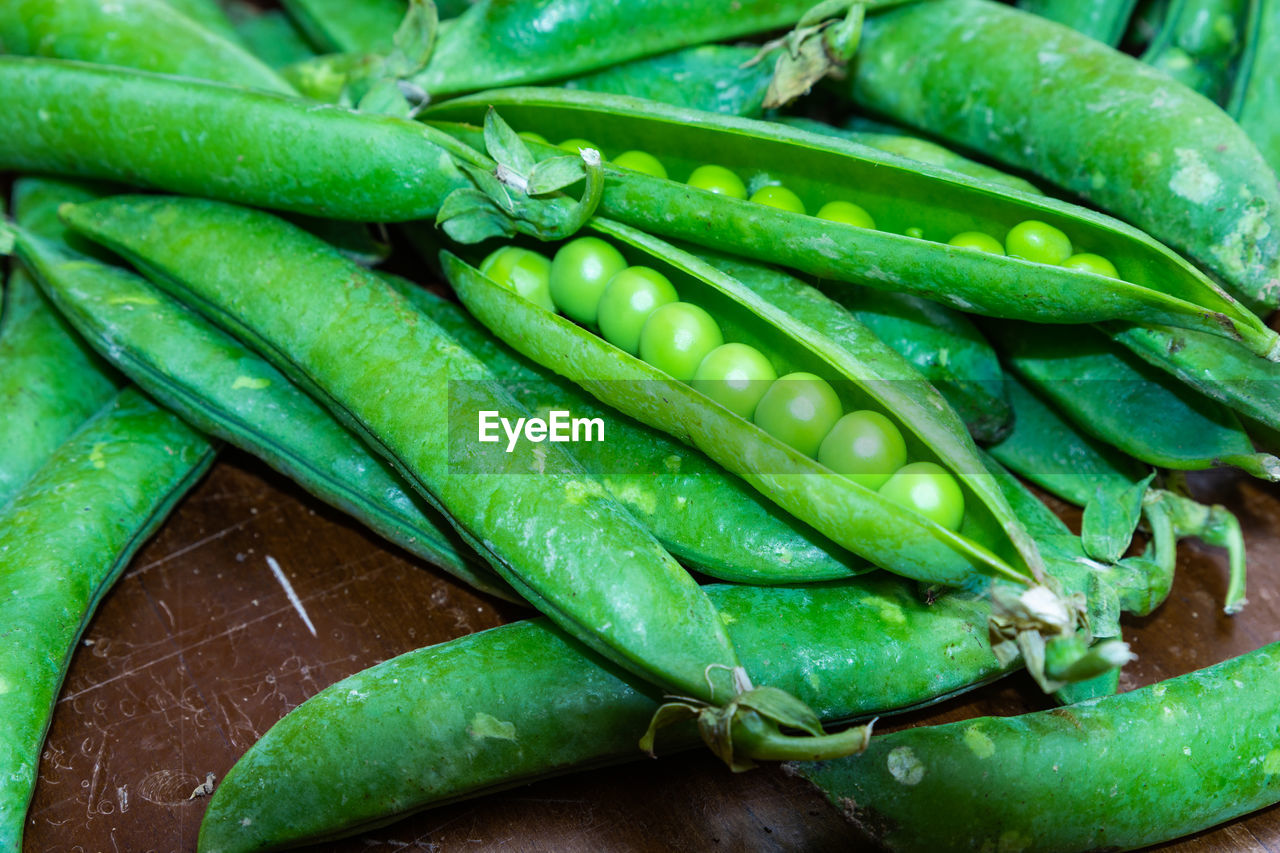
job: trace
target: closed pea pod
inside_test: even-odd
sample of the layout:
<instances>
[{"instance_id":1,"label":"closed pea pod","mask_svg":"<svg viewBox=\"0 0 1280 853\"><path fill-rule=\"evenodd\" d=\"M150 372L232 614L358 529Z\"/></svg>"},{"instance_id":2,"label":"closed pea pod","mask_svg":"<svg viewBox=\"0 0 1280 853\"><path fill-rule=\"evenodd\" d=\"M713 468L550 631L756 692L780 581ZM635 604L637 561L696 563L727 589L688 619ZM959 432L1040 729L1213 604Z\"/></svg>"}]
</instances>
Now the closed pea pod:
<instances>
[{"instance_id":1,"label":"closed pea pod","mask_svg":"<svg viewBox=\"0 0 1280 853\"><path fill-rule=\"evenodd\" d=\"M374 531L412 553L446 569L470 585L509 600L520 598L482 564L432 508L423 505L405 482L315 402L248 349L131 273L61 252L52 245L20 233L16 251L35 272L61 311L85 338L146 391L198 428L255 454L313 494L370 526Z\"/></svg>"},{"instance_id":2,"label":"closed pea pod","mask_svg":"<svg viewBox=\"0 0 1280 853\"><path fill-rule=\"evenodd\" d=\"M1271 307L1280 304L1280 194L1274 175L1243 130L1209 100L1169 80L1167 76L1070 29L987 0L944 0L900 7L868 18L859 52L845 89L858 104L1016 167L1025 168L1130 221L1217 273L1235 292L1254 303Z\"/></svg>"},{"instance_id":3,"label":"closed pea pod","mask_svg":"<svg viewBox=\"0 0 1280 853\"><path fill-rule=\"evenodd\" d=\"M1059 201L1012 192L990 183L973 181L843 141L772 124L684 110L618 96L566 90L512 89L456 99L426 111L437 126L479 146L479 129L443 121L480 121L492 106L513 128L538 132L554 127L588 134L607 151L639 145L663 162L674 181L608 168L599 213L656 234L783 265L823 278L909 292L977 313L1047 322L1089 322L1119 318L1184 326L1245 339L1250 349L1264 355L1275 350L1276 334L1175 253L1118 221ZM973 230L999 235L1031 218L1061 229L1080 250L1101 254L1116 263L1124 280L944 245L956 233ZM678 184L709 163L743 185L743 176L760 177L786 185L814 211L830 200L852 200L870 212L879 230L843 225ZM901 232L923 225L926 239L910 238ZM505 184L502 193L520 193L517 185Z\"/></svg>"},{"instance_id":4,"label":"closed pea pod","mask_svg":"<svg viewBox=\"0 0 1280 853\"><path fill-rule=\"evenodd\" d=\"M214 451L207 441L174 416L157 408L133 388L122 391L64 442L35 476L0 511L0 581L7 593L0 602L0 713L5 721L0 736L0 849L19 850L26 809L35 783L44 738L62 680L80 636L99 601L145 541L213 460Z\"/></svg>"},{"instance_id":5,"label":"closed pea pod","mask_svg":"<svg viewBox=\"0 0 1280 853\"><path fill-rule=\"evenodd\" d=\"M1171 0L1162 26L1152 43L1142 54L1143 61L1161 69L1180 82L1221 105L1225 105L1229 96L1237 60L1242 50L1250 7L1258 5L1250 0Z\"/></svg>"},{"instance_id":6,"label":"closed pea pod","mask_svg":"<svg viewBox=\"0 0 1280 853\"><path fill-rule=\"evenodd\" d=\"M207 29L161 0L60 0L56 4L32 0L15 0L0 7L0 50L6 53L79 60L206 79L288 94L294 90L277 74L238 45Z\"/></svg>"},{"instance_id":7,"label":"closed pea pod","mask_svg":"<svg viewBox=\"0 0 1280 853\"><path fill-rule=\"evenodd\" d=\"M1021 9L1072 28L1096 40L1114 47L1119 44L1137 0L1020 0L1016 5Z\"/></svg>"},{"instance_id":8,"label":"closed pea pod","mask_svg":"<svg viewBox=\"0 0 1280 853\"><path fill-rule=\"evenodd\" d=\"M1206 669L1119 695L1050 711L1005 718L988 717L931 727L921 727L873 738L868 751L849 761L794 766L794 770L817 785L831 801L890 850L969 850L1010 843L1025 851L1105 849L1126 850L1166 841L1209 827L1280 800L1280 705L1275 695L1280 648L1274 644ZM1144 768L1147 784L1131 784L1135 767Z\"/></svg>"},{"instance_id":9,"label":"closed pea pod","mask_svg":"<svg viewBox=\"0 0 1280 853\"><path fill-rule=\"evenodd\" d=\"M660 701L651 687L617 671L543 619L507 625L402 655L327 688L278 722L237 763L217 787L201 826L200 853L229 853L276 848L337 837L426 808L634 756L634 740ZM930 703L1004 673L987 648L984 633L985 605L963 592L946 595L926 606L906 583L881 575L843 582L790 588L707 587L750 671L805 698L827 720L861 718ZM696 735L686 727L672 733L666 747L681 748L696 744ZM359 703L345 700L354 688L364 697ZM287 788L289 796L269 795Z\"/></svg>"},{"instance_id":10,"label":"closed pea pod","mask_svg":"<svg viewBox=\"0 0 1280 853\"><path fill-rule=\"evenodd\" d=\"M988 326L1012 369L1045 395L1086 432L1151 465L1182 470L1198 470L1220 465L1235 466L1257 477L1272 480L1280 478L1280 459L1256 452L1232 410L1176 382L1092 330L1057 327L1025 327L992 323Z\"/></svg>"},{"instance_id":11,"label":"closed pea pod","mask_svg":"<svg viewBox=\"0 0 1280 853\"><path fill-rule=\"evenodd\" d=\"M11 126L0 142L0 167L118 180L139 185L200 194L313 215L357 221L392 221L434 215L447 193L465 183L452 155L482 163L484 159L450 139L417 123L301 101L225 85L56 60L0 57L0 99ZM192 134L192 127L217 127L219 132ZM119 114L132 116L128 123L114 120Z\"/></svg>"},{"instance_id":12,"label":"closed pea pod","mask_svg":"<svg viewBox=\"0 0 1280 853\"><path fill-rule=\"evenodd\" d=\"M751 687L715 610L688 574L573 461L556 449L518 441L509 453L493 454L479 473L450 457L451 412L473 426L478 410L512 411L516 404L497 389L491 373L391 288L310 236L267 214L204 200L137 197L63 208L70 225L139 261L162 287L177 289L200 310L248 341L391 461L511 585L565 629L619 665L700 702L699 715L716 733L717 754L737 768L750 760L816 751L845 753L861 744L857 730L824 737L812 713L778 690ZM222 264L222 252L231 245L252 261L233 271ZM781 723L808 731L804 737L782 735ZM281 281L307 281L306 288L279 289ZM462 452L475 455L483 449L476 442Z\"/></svg>"}]
</instances>

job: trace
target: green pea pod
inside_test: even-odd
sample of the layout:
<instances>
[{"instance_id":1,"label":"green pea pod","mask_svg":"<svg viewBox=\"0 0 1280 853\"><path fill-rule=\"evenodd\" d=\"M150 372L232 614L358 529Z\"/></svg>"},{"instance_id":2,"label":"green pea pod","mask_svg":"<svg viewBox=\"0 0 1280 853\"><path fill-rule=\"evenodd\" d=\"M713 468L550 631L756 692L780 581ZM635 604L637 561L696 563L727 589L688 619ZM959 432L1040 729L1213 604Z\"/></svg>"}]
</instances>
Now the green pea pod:
<instances>
[{"instance_id":1,"label":"green pea pod","mask_svg":"<svg viewBox=\"0 0 1280 853\"><path fill-rule=\"evenodd\" d=\"M220 84L56 60L0 56L0 105L10 121L0 140L0 168L119 180L134 184L331 218L368 222L413 219L434 215L448 193L466 183L454 160L484 164L484 158L421 124L385 116L364 115L348 110ZM217 128L217 132L192 132L198 127Z\"/></svg>"},{"instance_id":2,"label":"green pea pod","mask_svg":"<svg viewBox=\"0 0 1280 853\"><path fill-rule=\"evenodd\" d=\"M753 688L739 663L720 616L690 576L637 523L557 447L518 441L510 453L489 455L488 466L475 473L466 463L485 449L466 437L483 409L511 413L516 408L487 369L385 283L309 235L267 214L202 199L124 197L62 208L69 225L134 260L162 287L180 292L184 300L255 348L389 459L407 480L440 510L514 588L571 634L619 665L691 699L718 755L735 768L750 766L750 758L777 759L798 752L848 752L860 747L860 731L824 736L812 713L773 687ZM780 725L804 729L810 737L782 735ZM245 260L233 269L223 263L228 251ZM280 281L302 284L282 290Z\"/></svg>"},{"instance_id":3,"label":"green pea pod","mask_svg":"<svg viewBox=\"0 0 1280 853\"><path fill-rule=\"evenodd\" d=\"M472 586L508 600L520 601L517 595L473 556L436 512L411 495L413 490L384 462L310 398L250 350L131 273L59 251L54 246L19 231L16 249L61 311L93 347L152 396L194 426L254 454L316 496L357 519L407 551L440 566Z\"/></svg>"},{"instance_id":4,"label":"green pea pod","mask_svg":"<svg viewBox=\"0 0 1280 853\"><path fill-rule=\"evenodd\" d=\"M507 625L401 655L324 689L274 725L220 781L201 824L200 853L238 853L337 838L437 805L576 770L635 758L634 741L660 702L653 688L613 668L542 618ZM884 576L869 576L850 581L793 588L707 587L752 675L783 686L805 699L827 720L862 718L932 703L1002 674L983 637L984 605L960 592L925 605L907 583ZM684 748L696 744L696 734L683 728L664 746Z\"/></svg>"},{"instance_id":5,"label":"green pea pod","mask_svg":"<svg viewBox=\"0 0 1280 853\"><path fill-rule=\"evenodd\" d=\"M0 50L4 53L74 59L219 81L280 93L292 93L293 89L272 70L241 47L207 29L162 0L60 0L54 4L41 0L15 0L0 5Z\"/></svg>"},{"instance_id":6,"label":"green pea pod","mask_svg":"<svg viewBox=\"0 0 1280 853\"><path fill-rule=\"evenodd\" d=\"M1245 549L1239 521L1221 505L1205 506L1167 489L1141 488L1151 480L1141 464L1079 431L1035 395L1015 376L1009 376L1007 392L1015 412L1012 434L989 449L993 458L1065 501L1087 508L1084 534L1095 542L1093 551L1112 556L1128 547L1138 524L1131 503L1127 511L1114 511L1140 493L1140 512L1154 538L1147 554L1163 576L1172 579L1176 560L1176 539L1193 536L1228 550L1229 582L1224 608L1230 614L1244 605ZM1149 606L1135 605L1130 610L1143 616L1164 597L1143 595Z\"/></svg>"},{"instance_id":7,"label":"green pea pod","mask_svg":"<svg viewBox=\"0 0 1280 853\"><path fill-rule=\"evenodd\" d=\"M1280 480L1280 459L1256 452L1232 410L1183 386L1092 330L1047 326L1025 327L991 323L987 330L997 341L1010 367L1048 398L1081 429L1128 454L1151 465L1179 470L1197 470L1229 464L1262 479Z\"/></svg>"},{"instance_id":8,"label":"green pea pod","mask_svg":"<svg viewBox=\"0 0 1280 853\"><path fill-rule=\"evenodd\" d=\"M738 478L657 431L602 407L575 385L515 353L454 304L441 299L411 284L397 289L460 344L485 363L508 391L531 413L557 409L572 411L576 417L603 418L607 441L570 444L571 454L672 553L716 579L757 584L797 583L842 578L871 568L810 528L780 513Z\"/></svg>"},{"instance_id":9,"label":"green pea pod","mask_svg":"<svg viewBox=\"0 0 1280 853\"><path fill-rule=\"evenodd\" d=\"M0 581L6 591L0 602L0 715L0 768L0 850L19 851L26 809L35 783L44 738L63 677L82 632L99 601L136 552L212 462L215 452L208 442L174 416L157 408L133 389L125 389L61 445L46 464L0 512Z\"/></svg>"},{"instance_id":10,"label":"green pea pod","mask_svg":"<svg viewBox=\"0 0 1280 853\"><path fill-rule=\"evenodd\" d=\"M970 159L934 142L904 133L881 130L860 129L836 127L827 123L803 118L782 118L786 124L808 131L837 137L912 160L930 164L971 178L990 181L1019 191L1036 195L1043 194L1035 185L1024 179Z\"/></svg>"},{"instance_id":11,"label":"green pea pod","mask_svg":"<svg viewBox=\"0 0 1280 853\"><path fill-rule=\"evenodd\" d=\"M1280 184L1248 136L1216 105L1136 60L1065 27L988 0L940 0L900 7L868 18L861 49L844 89L861 105L950 142L1040 176L1129 221L1216 272L1235 292L1264 307L1280 305Z\"/></svg>"},{"instance_id":12,"label":"green pea pod","mask_svg":"<svg viewBox=\"0 0 1280 853\"><path fill-rule=\"evenodd\" d=\"M690 254L627 227L596 218L592 229L611 239L632 263L656 268L670 279L683 300L703 307L717 319L728 340L745 341L765 353L781 375L800 370L837 380L845 411L870 408L883 414L902 429L910 458L932 460L955 472L966 490L965 525L957 535L845 478L833 476L821 465L682 383L564 318L523 299L450 254L443 256L444 272L462 301L480 322L527 357L576 382L607 404L696 447L792 514L873 563L918 580L964 586L989 573L1030 581L1039 567L1034 547L988 481L963 428L932 389L852 317L815 293L806 300L824 327L815 327L802 299L785 305L786 314L770 303L763 277L735 277ZM784 276L774 293L796 283Z\"/></svg>"},{"instance_id":13,"label":"green pea pod","mask_svg":"<svg viewBox=\"0 0 1280 853\"><path fill-rule=\"evenodd\" d=\"M771 76L771 67L761 64L744 67L758 52L755 48L713 44L698 46L620 64L565 81L563 87L644 98L676 106L732 115L760 117Z\"/></svg>"},{"instance_id":14,"label":"green pea pod","mask_svg":"<svg viewBox=\"0 0 1280 853\"><path fill-rule=\"evenodd\" d=\"M1070 27L1096 40L1113 47L1119 45L1135 6L1137 0L1018 0L1016 5L1023 10Z\"/></svg>"},{"instance_id":15,"label":"green pea pod","mask_svg":"<svg viewBox=\"0 0 1280 853\"><path fill-rule=\"evenodd\" d=\"M1218 401L1241 415L1273 428L1280 428L1280 373L1270 364L1254 357L1232 342L1211 336L1165 327L1122 324L1104 324L1102 330L1115 342L1122 345L1149 364L1166 372L1202 394Z\"/></svg>"},{"instance_id":16,"label":"green pea pod","mask_svg":"<svg viewBox=\"0 0 1280 853\"><path fill-rule=\"evenodd\" d=\"M622 96L568 90L508 89L455 99L425 111L431 120L480 122L492 106L512 128L561 139L567 133L594 141L606 158L628 148L643 147L660 160L674 181L620 169L609 169L598 211L605 216L658 235L793 268L823 278L912 293L970 312L1042 322L1078 323L1120 318L1188 327L1244 339L1252 351L1280 359L1277 334L1173 252L1129 226L1083 208L1041 196L1030 196L840 140L770 123L685 110ZM1114 262L1123 281L1065 268L946 245L959 232L977 230L1000 236L1029 218L1062 228L1079 250L1104 255ZM869 211L881 230L855 227L676 184L704 163L716 163L737 172L751 186L782 182L813 212L830 200L853 200ZM521 191L514 183L497 180L489 206L500 206ZM482 133L474 126L438 125L479 147ZM908 228L922 228L927 240L902 236ZM504 170L520 172L518 163L502 162Z\"/></svg>"},{"instance_id":17,"label":"green pea pod","mask_svg":"<svg viewBox=\"0 0 1280 853\"><path fill-rule=\"evenodd\" d=\"M814 0L739 0L704 3L692 9L685 0L627 0L623 2L583 2L579 0L553 0L538 4L481 0L453 20L442 34L426 69L412 80L435 99L486 88L562 79L631 60L694 45L734 39L791 26L815 5ZM885 6L904 0L871 0L867 6Z\"/></svg>"},{"instance_id":18,"label":"green pea pod","mask_svg":"<svg viewBox=\"0 0 1280 853\"><path fill-rule=\"evenodd\" d=\"M23 267L16 267L7 282L5 318L0 331L0 411L5 412L0 442L0 506L13 496L67 437L116 393L119 383L117 375L89 349L46 300ZM58 240L64 231L62 224L48 217L60 201L81 201L94 197L86 188L44 179L22 178L15 182L14 205L17 220L32 230Z\"/></svg>"},{"instance_id":19,"label":"green pea pod","mask_svg":"<svg viewBox=\"0 0 1280 853\"><path fill-rule=\"evenodd\" d=\"M827 287L830 296L850 310L882 340L914 365L938 390L962 418L969 432L979 443L993 443L1006 436L1012 425L1012 413L1004 391L1004 375L994 350L968 318L942 305L909 295L863 288Z\"/></svg>"},{"instance_id":20,"label":"green pea pod","mask_svg":"<svg viewBox=\"0 0 1280 853\"><path fill-rule=\"evenodd\" d=\"M354 3L343 0L283 0L284 8L311 42L322 52L353 52L366 53L391 50L393 36L405 16L408 3L403 0L364 0Z\"/></svg>"},{"instance_id":21,"label":"green pea pod","mask_svg":"<svg viewBox=\"0 0 1280 853\"><path fill-rule=\"evenodd\" d=\"M1142 60L1162 70L1180 82L1221 105L1225 105L1230 93L1236 64L1244 41L1243 37L1252 0L1171 0L1163 25L1153 42L1142 55Z\"/></svg>"},{"instance_id":22,"label":"green pea pod","mask_svg":"<svg viewBox=\"0 0 1280 853\"><path fill-rule=\"evenodd\" d=\"M1209 668L1119 695L1056 710L1003 718L985 717L938 726L909 729L874 738L865 754L847 760L787 766L812 782L853 821L887 850L1126 850L1163 842L1204 829L1280 800L1280 695L1280 645L1274 644ZM1133 784L1136 767L1151 784Z\"/></svg>"},{"instance_id":23,"label":"green pea pod","mask_svg":"<svg viewBox=\"0 0 1280 853\"><path fill-rule=\"evenodd\" d=\"M1274 169L1280 172L1280 121L1276 118L1275 104L1280 102L1280 84L1274 71L1280 64L1280 3L1275 0L1254 0L1245 41L1245 53L1240 62L1228 109Z\"/></svg>"}]
</instances>

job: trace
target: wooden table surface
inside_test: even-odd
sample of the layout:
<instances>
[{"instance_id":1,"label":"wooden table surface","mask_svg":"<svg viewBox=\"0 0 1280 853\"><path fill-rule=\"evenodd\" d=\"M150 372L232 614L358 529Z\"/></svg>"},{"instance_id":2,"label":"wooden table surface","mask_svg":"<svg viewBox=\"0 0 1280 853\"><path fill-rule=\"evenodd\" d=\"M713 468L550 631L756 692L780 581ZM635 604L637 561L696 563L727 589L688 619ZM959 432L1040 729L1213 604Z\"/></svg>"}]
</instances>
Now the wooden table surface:
<instances>
[{"instance_id":1,"label":"wooden table surface","mask_svg":"<svg viewBox=\"0 0 1280 853\"><path fill-rule=\"evenodd\" d=\"M140 554L101 606L75 655L47 740L25 836L27 851L192 851L207 800L188 798L209 773L219 780L243 752L280 717L328 684L391 656L524 616L522 609L471 592L443 573L382 543L248 456L229 449ZM733 776L706 753L694 752L546 781L420 814L365 836L316 849L471 851L844 850L865 848L822 798L772 767ZM1225 554L1191 541L1181 545L1177 582L1168 601L1151 618L1126 620L1125 635L1140 657L1124 671L1122 689L1148 684L1280 639L1280 489L1230 474L1212 473L1191 479L1199 498L1223 502L1238 512L1249 542L1251 603L1235 618L1220 613L1225 583ZM1028 678L1020 674L930 710L882 722L881 729L1048 707ZM1175 850L1280 850L1280 809L1272 808L1174 845ZM266 560L273 556L299 603L296 607Z\"/></svg>"}]
</instances>

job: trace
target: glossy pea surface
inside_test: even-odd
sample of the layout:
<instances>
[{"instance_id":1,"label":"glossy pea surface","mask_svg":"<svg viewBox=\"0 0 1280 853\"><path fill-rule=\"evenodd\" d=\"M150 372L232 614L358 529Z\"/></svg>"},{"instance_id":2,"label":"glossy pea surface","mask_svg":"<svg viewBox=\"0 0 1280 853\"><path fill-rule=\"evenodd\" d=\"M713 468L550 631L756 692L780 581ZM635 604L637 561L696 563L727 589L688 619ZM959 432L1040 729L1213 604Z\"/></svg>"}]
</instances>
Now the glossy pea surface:
<instances>
[{"instance_id":1,"label":"glossy pea surface","mask_svg":"<svg viewBox=\"0 0 1280 853\"><path fill-rule=\"evenodd\" d=\"M530 301L549 311L555 311L556 307L550 292L551 261L539 253L516 246L505 246L488 255L480 266L481 272L497 282L506 286Z\"/></svg>"},{"instance_id":2,"label":"glossy pea surface","mask_svg":"<svg viewBox=\"0 0 1280 853\"><path fill-rule=\"evenodd\" d=\"M843 415L822 441L817 457L819 462L834 471L870 489L879 489L900 468L907 463L907 449L900 430L883 414L869 410L858 410Z\"/></svg>"},{"instance_id":3,"label":"glossy pea surface","mask_svg":"<svg viewBox=\"0 0 1280 853\"><path fill-rule=\"evenodd\" d=\"M1091 253L1079 253L1071 256L1061 263L1063 267L1092 273L1113 278L1119 278L1118 272L1114 264L1105 257Z\"/></svg>"},{"instance_id":4,"label":"glossy pea surface","mask_svg":"<svg viewBox=\"0 0 1280 853\"><path fill-rule=\"evenodd\" d=\"M718 325L708 312L696 305L684 302L674 302L662 306L652 313L641 330L639 345L639 355L641 359L684 383L692 380L700 363L712 351L723 343L723 335Z\"/></svg>"},{"instance_id":5,"label":"glossy pea surface","mask_svg":"<svg viewBox=\"0 0 1280 853\"><path fill-rule=\"evenodd\" d=\"M649 267L632 266L619 271L607 285L599 303L598 320L601 335L611 343L633 355L639 354L640 331L651 314L660 306L677 301L678 296L674 287L665 275Z\"/></svg>"},{"instance_id":6,"label":"glossy pea surface","mask_svg":"<svg viewBox=\"0 0 1280 853\"><path fill-rule=\"evenodd\" d=\"M971 249L999 255L1005 255L1004 246L996 238L984 232L974 231L968 231L957 234L950 239L949 245L959 248Z\"/></svg>"},{"instance_id":7,"label":"glossy pea surface","mask_svg":"<svg viewBox=\"0 0 1280 853\"><path fill-rule=\"evenodd\" d=\"M615 167L627 169L660 178L668 178L668 173L662 163L650 153L640 150L629 150L623 152L610 161Z\"/></svg>"},{"instance_id":8,"label":"glossy pea surface","mask_svg":"<svg viewBox=\"0 0 1280 853\"><path fill-rule=\"evenodd\" d=\"M1072 255L1072 246L1069 238L1062 230L1038 220L1026 220L1015 225L1005 237L1005 252L1010 256L1045 264L1060 265Z\"/></svg>"},{"instance_id":9,"label":"glossy pea surface","mask_svg":"<svg viewBox=\"0 0 1280 853\"><path fill-rule=\"evenodd\" d=\"M755 423L765 431L809 457L815 457L824 438L841 416L842 408L839 398L829 383L814 374L806 372L795 372L781 377L769 387L758 404L754 416Z\"/></svg>"},{"instance_id":10,"label":"glossy pea surface","mask_svg":"<svg viewBox=\"0 0 1280 853\"><path fill-rule=\"evenodd\" d=\"M777 373L767 358L757 349L746 344L733 342L724 344L711 351L700 363L691 383L694 388L744 419L751 419L760 400L777 377Z\"/></svg>"},{"instance_id":11,"label":"glossy pea surface","mask_svg":"<svg viewBox=\"0 0 1280 853\"><path fill-rule=\"evenodd\" d=\"M854 203L842 200L834 200L824 204L816 213L817 218L854 226L873 229L876 227L874 219L863 207Z\"/></svg>"},{"instance_id":12,"label":"glossy pea surface","mask_svg":"<svg viewBox=\"0 0 1280 853\"><path fill-rule=\"evenodd\" d=\"M944 469L932 462L922 461L905 465L892 475L879 490L881 495L936 522L941 526L950 530L957 530L962 522L964 513L964 497L954 477Z\"/></svg>"},{"instance_id":13,"label":"glossy pea surface","mask_svg":"<svg viewBox=\"0 0 1280 853\"><path fill-rule=\"evenodd\" d=\"M716 165L703 165L696 168L689 177L686 183L690 186L713 193L745 200L748 196L747 188L737 174L726 168Z\"/></svg>"},{"instance_id":14,"label":"glossy pea surface","mask_svg":"<svg viewBox=\"0 0 1280 853\"><path fill-rule=\"evenodd\" d=\"M597 320L599 302L609 281L628 265L622 255L609 243L594 237L581 237L565 243L556 253L551 264L549 283L550 295L556 306L569 318L585 325L594 325Z\"/></svg>"},{"instance_id":15,"label":"glossy pea surface","mask_svg":"<svg viewBox=\"0 0 1280 853\"><path fill-rule=\"evenodd\" d=\"M789 211L795 213L805 213L805 207L802 200L792 191L784 186L776 185L767 185L762 187L750 196L750 201Z\"/></svg>"}]
</instances>

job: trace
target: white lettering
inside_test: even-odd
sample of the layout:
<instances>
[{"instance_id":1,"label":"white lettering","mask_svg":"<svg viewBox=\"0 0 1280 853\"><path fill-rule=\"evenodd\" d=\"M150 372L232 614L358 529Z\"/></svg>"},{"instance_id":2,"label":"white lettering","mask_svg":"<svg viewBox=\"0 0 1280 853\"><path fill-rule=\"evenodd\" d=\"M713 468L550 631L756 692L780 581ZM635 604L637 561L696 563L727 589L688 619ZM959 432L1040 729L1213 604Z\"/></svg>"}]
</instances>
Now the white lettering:
<instances>
[{"instance_id":1,"label":"white lettering","mask_svg":"<svg viewBox=\"0 0 1280 853\"><path fill-rule=\"evenodd\" d=\"M604 441L605 424L602 418L572 418L567 410L550 410L546 419L537 417L510 419L500 416L499 411L483 410L478 413L478 441L486 443L496 443L500 441L497 431L499 425L507 438L505 452L512 453L521 437L536 444L545 441L557 442Z\"/></svg>"},{"instance_id":2,"label":"white lettering","mask_svg":"<svg viewBox=\"0 0 1280 853\"><path fill-rule=\"evenodd\" d=\"M478 440L483 443L495 443L499 441L498 436L492 432L499 424L494 420L500 414L494 410L483 410L478 413Z\"/></svg>"},{"instance_id":3,"label":"white lettering","mask_svg":"<svg viewBox=\"0 0 1280 853\"><path fill-rule=\"evenodd\" d=\"M550 413L550 440L553 442L566 442L570 440L568 431L570 426L569 412L562 410L552 410Z\"/></svg>"},{"instance_id":4,"label":"white lettering","mask_svg":"<svg viewBox=\"0 0 1280 853\"><path fill-rule=\"evenodd\" d=\"M506 450L507 454L512 452L519 437L520 431L524 424L526 419L522 418L517 419L516 424L514 429L511 428L510 422L507 418L502 418L502 424L508 438L508 444Z\"/></svg>"},{"instance_id":5,"label":"white lettering","mask_svg":"<svg viewBox=\"0 0 1280 853\"><path fill-rule=\"evenodd\" d=\"M572 435L572 442L584 441L589 442L595 441L604 442L604 422L602 418L575 418L573 422ZM579 438L579 427L583 427L585 438Z\"/></svg>"}]
</instances>

